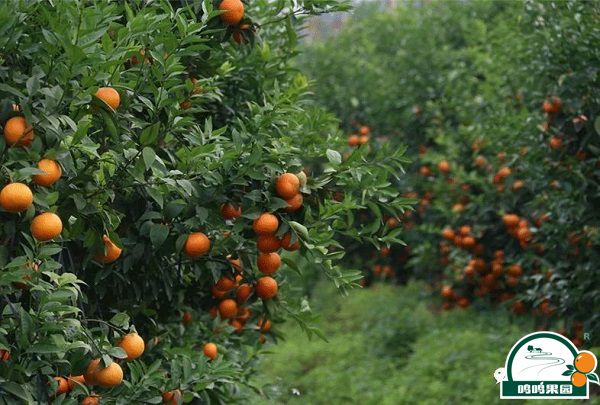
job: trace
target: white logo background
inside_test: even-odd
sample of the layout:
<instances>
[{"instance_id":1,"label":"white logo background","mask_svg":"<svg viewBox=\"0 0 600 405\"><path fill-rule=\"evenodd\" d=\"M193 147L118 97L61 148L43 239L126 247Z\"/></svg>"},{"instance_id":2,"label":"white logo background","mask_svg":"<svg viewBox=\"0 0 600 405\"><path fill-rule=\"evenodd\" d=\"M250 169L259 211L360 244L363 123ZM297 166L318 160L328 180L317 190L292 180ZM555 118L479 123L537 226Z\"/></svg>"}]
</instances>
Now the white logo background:
<instances>
[{"instance_id":1,"label":"white logo background","mask_svg":"<svg viewBox=\"0 0 600 405\"><path fill-rule=\"evenodd\" d=\"M514 358L511 371L513 381L570 381L570 376L563 376L562 373L567 369L566 365L572 365L574 360L574 356L566 345L554 339L542 337L531 340L519 349Z\"/></svg>"}]
</instances>

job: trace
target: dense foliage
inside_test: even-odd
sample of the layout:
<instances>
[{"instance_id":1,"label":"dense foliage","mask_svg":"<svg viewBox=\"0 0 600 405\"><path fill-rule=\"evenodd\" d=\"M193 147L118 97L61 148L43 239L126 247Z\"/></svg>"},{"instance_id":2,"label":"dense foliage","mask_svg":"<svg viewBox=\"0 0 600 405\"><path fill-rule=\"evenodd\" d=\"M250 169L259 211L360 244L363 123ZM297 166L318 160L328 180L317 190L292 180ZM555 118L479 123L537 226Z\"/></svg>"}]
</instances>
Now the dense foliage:
<instances>
[{"instance_id":1,"label":"dense foliage","mask_svg":"<svg viewBox=\"0 0 600 405\"><path fill-rule=\"evenodd\" d=\"M289 64L296 51L298 16L344 8L335 2L254 1L240 14L241 2L159 1L97 2L0 1L0 122L4 136L0 140L1 204L0 219L0 404L27 403L116 403L219 403L240 400L240 385L247 384L262 341L274 339L270 319L295 318L309 334L320 332L307 322L312 316L307 303L286 294L294 287L286 279L300 257L344 291L361 277L359 272L341 269L336 263L344 256L343 239L363 240L376 246L398 242L398 231L384 226L383 215L400 216L407 204L389 180L402 172L403 151L383 147L373 156L359 149L342 161L340 150L345 143L335 118L312 104L306 79ZM354 228L354 214L368 205L379 212L369 227ZM258 260L256 231L264 244ZM291 252L278 256L280 244Z\"/></svg>"},{"instance_id":2,"label":"dense foliage","mask_svg":"<svg viewBox=\"0 0 600 405\"><path fill-rule=\"evenodd\" d=\"M407 144L410 155L419 156L398 185L410 197L420 200L416 211L403 216L402 225L408 248L377 253L361 263L372 275L388 274L394 268L400 280L412 276L428 280L442 296L444 308L466 307L474 303L481 308L502 302L516 314L529 312L537 318L539 328L556 328L581 346L600 341L600 296L598 267L600 238L600 48L600 7L596 1L526 1L512 2L408 2L397 9L383 13L365 6L336 36L322 44L313 44L303 60L323 104L342 118L349 136L367 124L371 130L371 146ZM349 150L357 147L357 137L349 137ZM584 341L584 330L591 340Z\"/></svg>"}]
</instances>

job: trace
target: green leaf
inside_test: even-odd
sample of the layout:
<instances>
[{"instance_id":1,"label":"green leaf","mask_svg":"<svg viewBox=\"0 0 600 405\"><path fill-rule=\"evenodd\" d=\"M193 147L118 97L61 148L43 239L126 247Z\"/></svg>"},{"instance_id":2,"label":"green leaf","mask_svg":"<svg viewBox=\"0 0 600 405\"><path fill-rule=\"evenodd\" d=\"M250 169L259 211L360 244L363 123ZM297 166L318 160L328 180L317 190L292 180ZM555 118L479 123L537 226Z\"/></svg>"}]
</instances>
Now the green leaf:
<instances>
[{"instance_id":1,"label":"green leaf","mask_svg":"<svg viewBox=\"0 0 600 405\"><path fill-rule=\"evenodd\" d=\"M152 243L155 248L160 248L167 238L169 233L169 229L166 225L162 224L152 224L150 232L150 238Z\"/></svg>"},{"instance_id":2,"label":"green leaf","mask_svg":"<svg viewBox=\"0 0 600 405\"><path fill-rule=\"evenodd\" d=\"M293 221L288 222L290 226L303 240L307 240L309 239L309 235L308 230L305 226L297 222Z\"/></svg>"},{"instance_id":3,"label":"green leaf","mask_svg":"<svg viewBox=\"0 0 600 405\"><path fill-rule=\"evenodd\" d=\"M326 154L327 158L332 165L337 165L341 164L342 159L340 153L334 150L328 149L327 148Z\"/></svg>"},{"instance_id":4,"label":"green leaf","mask_svg":"<svg viewBox=\"0 0 600 405\"><path fill-rule=\"evenodd\" d=\"M600 135L600 114L594 121L594 127L596 131L597 134Z\"/></svg>"},{"instance_id":5,"label":"green leaf","mask_svg":"<svg viewBox=\"0 0 600 405\"><path fill-rule=\"evenodd\" d=\"M156 158L156 156L155 152L152 148L148 147L144 147L142 151L143 159L147 170L150 169Z\"/></svg>"},{"instance_id":6,"label":"green leaf","mask_svg":"<svg viewBox=\"0 0 600 405\"><path fill-rule=\"evenodd\" d=\"M143 129L140 136L140 141L142 145L150 145L154 143L157 139L159 133L160 123L156 123L148 126Z\"/></svg>"},{"instance_id":7,"label":"green leaf","mask_svg":"<svg viewBox=\"0 0 600 405\"><path fill-rule=\"evenodd\" d=\"M0 382L0 388L5 391L10 393L17 397L26 401L26 403L35 403L30 393L23 388L23 386L14 382Z\"/></svg>"}]
</instances>

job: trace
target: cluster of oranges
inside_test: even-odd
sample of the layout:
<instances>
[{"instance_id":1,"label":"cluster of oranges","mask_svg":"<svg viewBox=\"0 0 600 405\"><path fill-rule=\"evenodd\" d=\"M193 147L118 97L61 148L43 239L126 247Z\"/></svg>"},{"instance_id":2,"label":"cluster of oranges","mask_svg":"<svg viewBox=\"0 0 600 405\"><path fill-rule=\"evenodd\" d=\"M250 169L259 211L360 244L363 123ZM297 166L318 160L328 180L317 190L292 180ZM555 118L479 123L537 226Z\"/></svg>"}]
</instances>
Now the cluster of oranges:
<instances>
[{"instance_id":1,"label":"cluster of oranges","mask_svg":"<svg viewBox=\"0 0 600 405\"><path fill-rule=\"evenodd\" d=\"M356 147L358 146L367 144L369 140L370 129L368 126L364 125L359 128L358 134L351 134L348 138L348 145L352 147Z\"/></svg>"},{"instance_id":2,"label":"cluster of oranges","mask_svg":"<svg viewBox=\"0 0 600 405\"><path fill-rule=\"evenodd\" d=\"M56 384L55 396L71 392L77 386L98 386L102 388L110 388L118 386L122 383L124 374L121 365L115 361L103 368L100 357L90 361L83 375L63 377L59 376L53 378ZM145 350L145 342L137 333L133 332L122 336L116 344L126 353L125 361L132 361L142 356ZM91 405L98 404L100 400L100 396L93 394L85 398L81 403Z\"/></svg>"},{"instance_id":3,"label":"cluster of oranges","mask_svg":"<svg viewBox=\"0 0 600 405\"><path fill-rule=\"evenodd\" d=\"M522 248L526 248L530 243L532 239L532 233L530 229L530 225L528 220L520 217L515 214L508 213L502 216L502 220L509 234L517 239L519 243Z\"/></svg>"},{"instance_id":4,"label":"cluster of oranges","mask_svg":"<svg viewBox=\"0 0 600 405\"><path fill-rule=\"evenodd\" d=\"M24 183L12 182L5 185L0 192L0 207L10 213L20 213L26 211L33 206L34 195L30 187ZM28 147L34 139L34 131L23 116L15 116L5 122L3 131L6 144L12 147ZM30 226L30 230L33 237L39 241L46 241L54 239L61 234L63 226L59 216L51 212L43 212L32 219ZM32 181L37 185L43 187L50 187L60 179L62 172L60 165L55 160L44 158L37 163L37 167L42 173L32 176Z\"/></svg>"},{"instance_id":5,"label":"cluster of oranges","mask_svg":"<svg viewBox=\"0 0 600 405\"><path fill-rule=\"evenodd\" d=\"M278 290L278 283L274 277L281 265L280 249L295 251L300 248L300 241L291 230L279 235L280 219L276 213L264 212L254 219L252 227L256 237L256 244L258 252L256 261L257 267L261 274L253 283L245 277L243 261L228 254L227 259L233 270L232 275L226 274L221 276L212 287L211 292L216 304L207 310L211 317L226 320L236 333L241 333L253 315L253 311L247 304L252 295L264 301L268 301L276 297ZM276 178L274 183L275 193L287 202L286 212L293 213L302 208L303 200L300 188L306 184L307 178L305 172L295 173L283 173ZM184 245L184 253L191 258L197 258L209 252L211 244L208 236L200 231L189 234ZM242 207L232 202L226 202L220 206L220 215L226 221L234 221L242 216ZM258 318L256 327L261 333L259 340L262 344L266 339L264 334L270 331L272 323L269 319ZM216 343L208 342L203 347L204 355L212 361L218 357L218 349ZM181 393L177 391L168 391L164 396L166 404ZM188 325L193 321L191 312L184 312L182 318L183 325Z\"/></svg>"}]
</instances>

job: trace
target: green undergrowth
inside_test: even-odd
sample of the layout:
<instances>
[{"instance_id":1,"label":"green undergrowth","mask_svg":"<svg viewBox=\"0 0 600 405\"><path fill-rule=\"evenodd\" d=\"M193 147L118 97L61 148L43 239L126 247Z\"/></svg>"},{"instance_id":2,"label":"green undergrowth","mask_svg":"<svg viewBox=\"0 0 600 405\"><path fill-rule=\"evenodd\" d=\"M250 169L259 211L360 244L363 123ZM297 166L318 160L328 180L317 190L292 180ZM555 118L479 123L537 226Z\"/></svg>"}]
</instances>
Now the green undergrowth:
<instances>
[{"instance_id":1,"label":"green undergrowth","mask_svg":"<svg viewBox=\"0 0 600 405\"><path fill-rule=\"evenodd\" d=\"M492 376L495 369L503 366L506 354L517 339L533 330L529 320L512 318L503 311L478 312L470 309L439 313L433 311L427 298L424 284L414 283L404 287L378 284L343 297L325 284L318 285L312 300L315 312L323 314L317 323L330 342L314 338L310 341L293 322L279 328L286 339L262 359L255 383L263 392L263 396L257 396L252 403L367 404L485 404L499 403L499 389Z\"/></svg>"}]
</instances>

